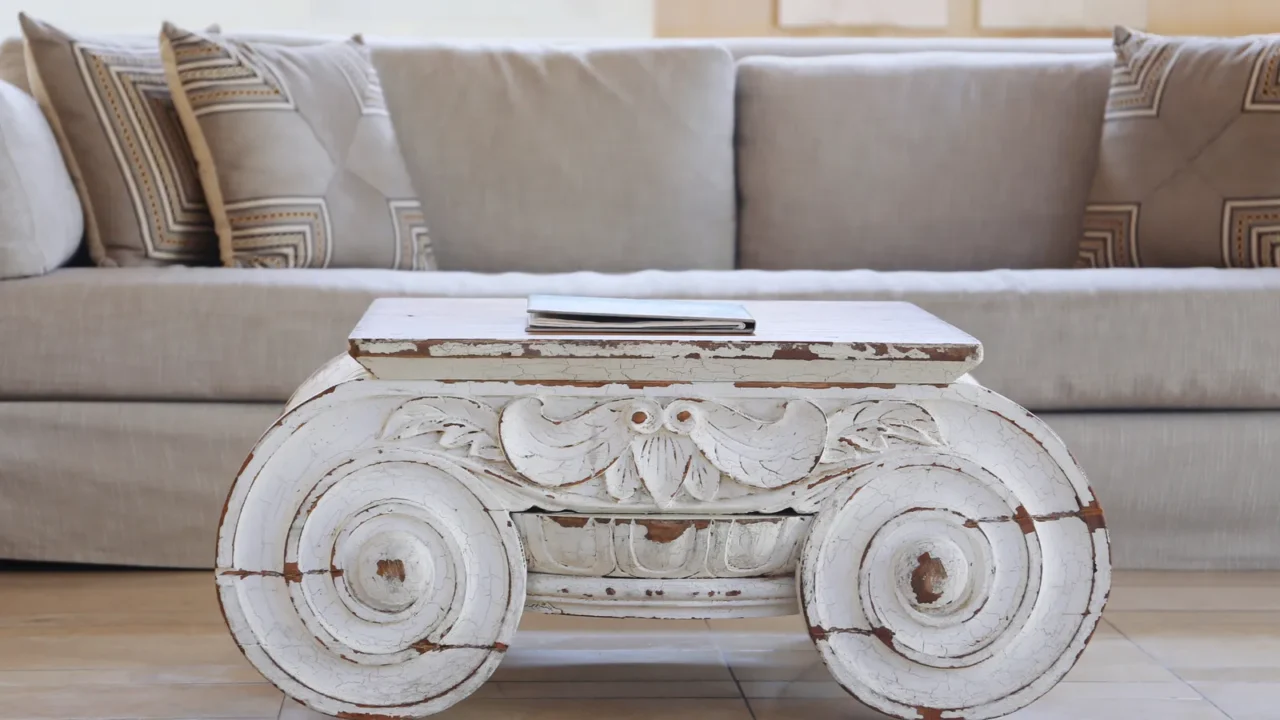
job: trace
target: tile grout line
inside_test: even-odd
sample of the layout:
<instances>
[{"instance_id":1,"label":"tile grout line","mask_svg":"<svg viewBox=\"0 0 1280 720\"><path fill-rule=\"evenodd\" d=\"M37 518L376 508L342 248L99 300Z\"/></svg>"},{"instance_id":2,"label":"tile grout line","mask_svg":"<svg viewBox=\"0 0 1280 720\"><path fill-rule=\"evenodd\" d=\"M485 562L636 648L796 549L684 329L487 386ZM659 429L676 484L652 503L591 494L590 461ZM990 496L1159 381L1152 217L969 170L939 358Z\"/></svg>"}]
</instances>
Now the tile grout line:
<instances>
[{"instance_id":1,"label":"tile grout line","mask_svg":"<svg viewBox=\"0 0 1280 720\"><path fill-rule=\"evenodd\" d=\"M757 720L754 710L742 687L741 683L736 676L724 650L716 639L712 628L708 619L703 621L720 658L730 676L749 715L752 720Z\"/></svg>"},{"instance_id":2,"label":"tile grout line","mask_svg":"<svg viewBox=\"0 0 1280 720\"><path fill-rule=\"evenodd\" d=\"M1190 682L1185 679L1175 670L1159 660L1140 644L1131 638L1117 625L1106 619L1104 614L1103 621L1153 662L1170 673L1208 705L1218 711L1221 715L1229 720L1234 720L1233 716L1219 706Z\"/></svg>"}]
</instances>

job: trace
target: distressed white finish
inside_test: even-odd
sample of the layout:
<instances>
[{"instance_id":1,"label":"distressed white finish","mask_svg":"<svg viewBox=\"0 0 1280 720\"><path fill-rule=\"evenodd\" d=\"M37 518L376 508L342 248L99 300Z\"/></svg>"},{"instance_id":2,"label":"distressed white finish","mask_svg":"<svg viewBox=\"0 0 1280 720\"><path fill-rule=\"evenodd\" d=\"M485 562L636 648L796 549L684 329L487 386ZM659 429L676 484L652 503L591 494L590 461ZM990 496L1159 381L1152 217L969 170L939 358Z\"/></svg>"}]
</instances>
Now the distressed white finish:
<instances>
[{"instance_id":1,"label":"distressed white finish","mask_svg":"<svg viewBox=\"0 0 1280 720\"><path fill-rule=\"evenodd\" d=\"M658 579L693 578L737 578L794 575L801 545L812 521L812 516L754 516L731 518L710 516L687 518L636 516L592 517L573 514L545 514L523 513L514 516L523 540L530 572L591 577L624 577Z\"/></svg>"},{"instance_id":2,"label":"distressed white finish","mask_svg":"<svg viewBox=\"0 0 1280 720\"><path fill-rule=\"evenodd\" d=\"M791 576L742 579L680 579L658 580L623 578L596 578L557 575L531 572L528 577L527 608L543 613L606 617L681 619L762 617L798 614L796 580Z\"/></svg>"},{"instance_id":3,"label":"distressed white finish","mask_svg":"<svg viewBox=\"0 0 1280 720\"><path fill-rule=\"evenodd\" d=\"M681 490L696 500L713 501L719 494L721 473L747 487L769 489L791 484L807 476L818 463L826 436L826 420L818 406L803 400L782 403L777 419L767 421L714 401L682 398L666 403L644 398L609 401L565 417L548 418L542 401L537 398L517 398L504 408L499 431L509 463L524 476L537 484L553 487L584 482L603 473L608 494L619 501L627 501L643 488L659 507L669 507Z\"/></svg>"},{"instance_id":4,"label":"distressed white finish","mask_svg":"<svg viewBox=\"0 0 1280 720\"><path fill-rule=\"evenodd\" d=\"M772 382L539 383L508 377L501 381L387 380L340 357L307 382L247 460L230 494L218 544L218 589L232 632L252 662L287 693L324 712L384 717L424 716L439 711L475 690L493 670L511 639L521 609L616 617L740 617L805 612L815 640L836 679L861 701L902 718L991 717L1016 710L1043 694L1069 670L1100 616L1109 580L1106 530L1089 485L1055 434L1026 411L966 378L950 384L818 386L784 378L789 360L759 360Z\"/></svg>"},{"instance_id":5,"label":"distressed white finish","mask_svg":"<svg viewBox=\"0 0 1280 720\"><path fill-rule=\"evenodd\" d=\"M598 382L731 381L745 383L951 383L979 364L982 350L976 339L912 305L899 302L743 302L758 322L756 334L690 337L682 336L551 335L525 332L525 301L515 299L467 300L468 312L459 314L457 299L383 299L375 301L350 337L351 354L375 376L385 380L501 380L593 383Z\"/></svg>"},{"instance_id":6,"label":"distressed white finish","mask_svg":"<svg viewBox=\"0 0 1280 720\"><path fill-rule=\"evenodd\" d=\"M811 633L835 679L866 704L898 717L994 718L1017 710L1045 693L1064 676L1085 648L1109 592L1109 554L1101 513L1077 469L1057 443L1034 436L1041 452L1025 455L1026 465L1002 468L976 453L938 452L931 457L890 457L854 472L846 483L824 501L801 559L801 598ZM973 423L991 427L990 443L1005 440L986 416L974 414Z\"/></svg>"}]
</instances>

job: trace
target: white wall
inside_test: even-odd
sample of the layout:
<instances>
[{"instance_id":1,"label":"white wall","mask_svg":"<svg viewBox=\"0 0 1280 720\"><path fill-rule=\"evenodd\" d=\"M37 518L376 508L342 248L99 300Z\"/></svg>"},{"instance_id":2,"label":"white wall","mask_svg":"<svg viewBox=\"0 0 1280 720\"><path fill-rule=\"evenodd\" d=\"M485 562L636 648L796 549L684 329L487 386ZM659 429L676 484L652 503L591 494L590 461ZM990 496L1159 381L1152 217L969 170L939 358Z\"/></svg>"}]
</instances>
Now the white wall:
<instances>
[{"instance_id":1,"label":"white wall","mask_svg":"<svg viewBox=\"0 0 1280 720\"><path fill-rule=\"evenodd\" d=\"M157 32L163 19L200 29L214 22L231 32L247 30L303 30L323 33L455 37L648 37L653 35L653 0L0 0L0 35L11 36L18 33L16 17L19 10L72 31L119 33Z\"/></svg>"}]
</instances>

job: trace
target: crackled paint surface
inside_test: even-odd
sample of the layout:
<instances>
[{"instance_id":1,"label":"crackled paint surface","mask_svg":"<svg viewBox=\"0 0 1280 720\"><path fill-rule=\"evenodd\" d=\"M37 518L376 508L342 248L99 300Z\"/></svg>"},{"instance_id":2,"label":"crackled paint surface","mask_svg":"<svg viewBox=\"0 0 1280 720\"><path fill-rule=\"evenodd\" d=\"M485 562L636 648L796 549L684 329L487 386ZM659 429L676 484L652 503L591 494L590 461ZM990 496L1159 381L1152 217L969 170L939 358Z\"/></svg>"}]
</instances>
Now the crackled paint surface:
<instances>
[{"instance_id":1,"label":"crackled paint surface","mask_svg":"<svg viewBox=\"0 0 1280 720\"><path fill-rule=\"evenodd\" d=\"M544 613L621 618L693 619L704 618L736 618L793 615L799 612L795 580L792 576L742 579L705 578L654 580L649 579L580 577L531 572L528 577L528 609Z\"/></svg>"},{"instance_id":2,"label":"crackled paint surface","mask_svg":"<svg viewBox=\"0 0 1280 720\"><path fill-rule=\"evenodd\" d=\"M681 518L637 516L591 517L569 514L520 513L514 516L526 550L529 572L592 577L627 577L657 579L694 578L741 578L794 575L801 545L813 518L806 516L752 516L748 518L699 517Z\"/></svg>"},{"instance_id":3,"label":"crackled paint surface","mask_svg":"<svg viewBox=\"0 0 1280 720\"><path fill-rule=\"evenodd\" d=\"M1101 511L1081 472L1053 432L1017 405L971 382L846 387L718 382L641 384L403 381L379 379L341 358L307 383L250 455L228 498L218 542L218 589L229 627L251 661L286 693L330 715L419 718L439 711L472 693L493 672L512 638L521 610L624 617L736 617L803 612L834 678L864 703L901 718L988 718L1011 712L1035 700L1066 675L1098 621L1109 585L1108 543Z\"/></svg>"}]
</instances>

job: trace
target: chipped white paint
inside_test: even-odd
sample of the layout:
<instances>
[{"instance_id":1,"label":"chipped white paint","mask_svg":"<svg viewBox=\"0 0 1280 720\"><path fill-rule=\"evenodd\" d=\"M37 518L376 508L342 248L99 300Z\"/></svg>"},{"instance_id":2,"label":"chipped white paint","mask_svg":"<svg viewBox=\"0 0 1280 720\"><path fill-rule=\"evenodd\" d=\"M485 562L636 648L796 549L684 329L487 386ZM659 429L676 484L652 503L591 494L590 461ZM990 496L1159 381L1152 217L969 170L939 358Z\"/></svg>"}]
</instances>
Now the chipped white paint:
<instances>
[{"instance_id":1,"label":"chipped white paint","mask_svg":"<svg viewBox=\"0 0 1280 720\"><path fill-rule=\"evenodd\" d=\"M786 354L810 356L814 359L850 361L867 360L932 360L929 354L920 348L887 344L875 347L862 344L787 344L766 342L746 344L709 340L698 342L664 341L625 342L621 341L609 343L578 341L551 337L537 342L440 341L423 346L409 342L360 339L354 341L358 356L393 355L425 350L417 359L466 358L521 358L525 357L595 359L736 359L775 360Z\"/></svg>"},{"instance_id":2,"label":"chipped white paint","mask_svg":"<svg viewBox=\"0 0 1280 720\"><path fill-rule=\"evenodd\" d=\"M646 359L521 358L517 364L508 358L470 357L428 359L366 355L358 359L374 376L389 380L489 380L601 382L610 381L648 382L730 380L745 383L778 383L781 374L791 383L900 383L943 384L952 382L975 367L976 361L953 362L920 360L885 362L881 360L789 360L668 358Z\"/></svg>"},{"instance_id":3,"label":"chipped white paint","mask_svg":"<svg viewBox=\"0 0 1280 720\"><path fill-rule=\"evenodd\" d=\"M640 516L586 517L574 514L543 514L521 513L514 516L525 546L529 572L593 577L676 578L747 578L794 574L801 545L808 532L812 516L755 516L734 518L700 517L662 518Z\"/></svg>"},{"instance_id":4,"label":"chipped white paint","mask_svg":"<svg viewBox=\"0 0 1280 720\"><path fill-rule=\"evenodd\" d=\"M217 575L219 595L227 622L251 662L282 690L324 713L423 716L441 711L474 691L495 670L517 626L524 599L524 573L519 539L506 512L487 510L455 470L446 465L376 453L356 453L339 465L296 463L292 457L257 452L240 477L252 479L252 488L240 512L227 518L223 536L230 541L219 557Z\"/></svg>"},{"instance_id":5,"label":"chipped white paint","mask_svg":"<svg viewBox=\"0 0 1280 720\"><path fill-rule=\"evenodd\" d=\"M294 392L285 404L285 412L325 391L345 382L360 379L371 379L372 375L349 355L343 354L332 359L323 365L304 381Z\"/></svg>"},{"instance_id":6,"label":"chipped white paint","mask_svg":"<svg viewBox=\"0 0 1280 720\"><path fill-rule=\"evenodd\" d=\"M697 337L557 335L526 333L523 300L382 299L375 302L350 336L351 354L377 377L386 380L502 380L598 382L731 381L770 383L950 383L980 363L982 348L975 338L907 303L744 302L758 322L756 334ZM467 312L459 312L459 303L466 303Z\"/></svg>"},{"instance_id":7,"label":"chipped white paint","mask_svg":"<svg viewBox=\"0 0 1280 720\"><path fill-rule=\"evenodd\" d=\"M860 700L883 712L903 718L990 718L1013 712L1044 694L1066 674L1084 648L1098 620L1109 589L1108 543L1094 499L1075 493L1083 481L1076 466L1055 464L1047 447L1016 473L1006 473L978 456L944 451L927 458L899 457L856 472L823 504L801 558L801 597L808 623L823 657L836 680ZM992 432L987 442L1002 443L1001 434Z\"/></svg>"},{"instance_id":8,"label":"chipped white paint","mask_svg":"<svg viewBox=\"0 0 1280 720\"><path fill-rule=\"evenodd\" d=\"M664 382L638 385L606 362L633 363L621 358L570 358L602 368L608 383L519 382L530 362L565 362L555 358L381 358L415 367L413 380L395 380L338 358L307 382L254 450L232 487L218 541L218 588L229 626L252 663L287 693L326 713L412 718L436 713L474 691L493 671L511 639L522 609L614 617L742 617L796 612L798 596L818 647L838 682L873 708L904 718L992 717L1014 711L1040 696L1067 673L1098 621L1109 585L1108 537L1088 483L1056 435L1025 410L963 377L946 385L815 386L801 367L831 360L753 359L761 385L744 384L717 359L670 360ZM426 380L420 368L438 362L506 364L504 381ZM876 360L875 371L854 361L839 363L861 384L916 361ZM670 367L686 361L717 381L679 382ZM388 339L419 348L413 337Z\"/></svg>"},{"instance_id":9,"label":"chipped white paint","mask_svg":"<svg viewBox=\"0 0 1280 720\"><path fill-rule=\"evenodd\" d=\"M528 609L546 613L605 617L683 619L763 617L798 614L795 577L727 579L676 579L656 580L625 578L596 578L557 575L531 572L528 577Z\"/></svg>"}]
</instances>

